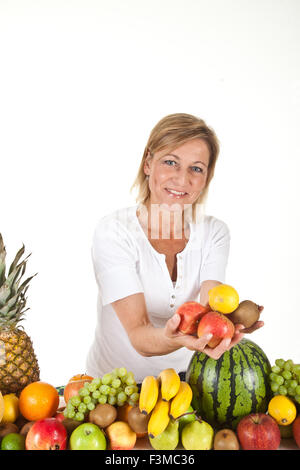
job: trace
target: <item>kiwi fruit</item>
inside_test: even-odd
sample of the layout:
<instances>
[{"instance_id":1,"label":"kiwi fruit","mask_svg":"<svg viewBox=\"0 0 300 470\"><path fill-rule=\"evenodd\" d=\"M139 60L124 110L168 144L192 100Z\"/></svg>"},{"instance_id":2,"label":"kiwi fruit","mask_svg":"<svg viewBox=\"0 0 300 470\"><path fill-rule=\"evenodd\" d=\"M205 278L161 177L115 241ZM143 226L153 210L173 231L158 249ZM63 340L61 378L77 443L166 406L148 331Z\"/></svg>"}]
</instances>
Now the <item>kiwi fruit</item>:
<instances>
[{"instance_id":1,"label":"kiwi fruit","mask_svg":"<svg viewBox=\"0 0 300 470\"><path fill-rule=\"evenodd\" d=\"M22 435L26 436L32 426L35 422L36 421L29 421L25 424L24 424L19 433Z\"/></svg>"},{"instance_id":2,"label":"kiwi fruit","mask_svg":"<svg viewBox=\"0 0 300 470\"><path fill-rule=\"evenodd\" d=\"M19 433L19 430L16 424L12 423L1 423L0 426L0 440L8 434L13 433Z\"/></svg>"},{"instance_id":3,"label":"kiwi fruit","mask_svg":"<svg viewBox=\"0 0 300 470\"><path fill-rule=\"evenodd\" d=\"M107 404L98 404L89 414L88 421L97 425L101 428L105 428L111 424L116 420L117 416L117 412L116 408L112 405L105 403Z\"/></svg>"},{"instance_id":4,"label":"kiwi fruit","mask_svg":"<svg viewBox=\"0 0 300 470\"><path fill-rule=\"evenodd\" d=\"M214 440L214 450L239 450L239 442L235 432L229 429L223 429L218 431L215 435Z\"/></svg>"},{"instance_id":5,"label":"kiwi fruit","mask_svg":"<svg viewBox=\"0 0 300 470\"><path fill-rule=\"evenodd\" d=\"M17 429L21 429L29 420L28 420L20 413L18 417L14 423L19 428Z\"/></svg>"},{"instance_id":6,"label":"kiwi fruit","mask_svg":"<svg viewBox=\"0 0 300 470\"><path fill-rule=\"evenodd\" d=\"M67 418L65 418L62 422L63 426L67 429L66 430L69 438L72 433L81 423L82 422L73 419Z\"/></svg>"},{"instance_id":7,"label":"kiwi fruit","mask_svg":"<svg viewBox=\"0 0 300 470\"><path fill-rule=\"evenodd\" d=\"M129 410L128 415L128 423L130 427L134 432L139 433L143 433L147 432L148 426L148 422L151 414L147 415L143 414L140 410L138 406L134 406Z\"/></svg>"},{"instance_id":8,"label":"kiwi fruit","mask_svg":"<svg viewBox=\"0 0 300 470\"><path fill-rule=\"evenodd\" d=\"M230 320L235 324L239 323L245 326L245 328L249 328L259 319L260 315L259 305L249 300L245 300L239 303L238 308L229 315Z\"/></svg>"}]
</instances>

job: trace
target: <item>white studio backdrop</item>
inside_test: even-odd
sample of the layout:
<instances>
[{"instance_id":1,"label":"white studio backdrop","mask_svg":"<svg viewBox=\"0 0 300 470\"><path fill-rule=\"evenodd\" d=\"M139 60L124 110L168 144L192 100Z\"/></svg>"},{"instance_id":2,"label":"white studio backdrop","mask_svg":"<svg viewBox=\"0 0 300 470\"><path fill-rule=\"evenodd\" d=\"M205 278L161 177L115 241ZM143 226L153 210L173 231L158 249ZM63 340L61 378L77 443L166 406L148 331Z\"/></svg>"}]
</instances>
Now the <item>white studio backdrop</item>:
<instances>
[{"instance_id":1,"label":"white studio backdrop","mask_svg":"<svg viewBox=\"0 0 300 470\"><path fill-rule=\"evenodd\" d=\"M9 263L24 241L26 253L30 253L26 275L38 272L28 291L28 313L23 325L33 341L41 369L41 379L61 386L74 374L84 372L86 356L94 335L97 291L90 253L93 232L98 219L118 208L135 204L134 194L129 194L150 132L159 119L170 113L185 112L200 116L216 131L221 143L221 151L205 212L226 221L231 231L231 248L226 281L238 290L241 300L249 298L264 306L265 327L248 337L262 347L272 363L278 356L300 362L299 333L299 276L300 254L299 190L300 46L300 2L296 0L126 0L31 0L0 0L0 170L1 180L0 229L6 245Z\"/></svg>"}]
</instances>

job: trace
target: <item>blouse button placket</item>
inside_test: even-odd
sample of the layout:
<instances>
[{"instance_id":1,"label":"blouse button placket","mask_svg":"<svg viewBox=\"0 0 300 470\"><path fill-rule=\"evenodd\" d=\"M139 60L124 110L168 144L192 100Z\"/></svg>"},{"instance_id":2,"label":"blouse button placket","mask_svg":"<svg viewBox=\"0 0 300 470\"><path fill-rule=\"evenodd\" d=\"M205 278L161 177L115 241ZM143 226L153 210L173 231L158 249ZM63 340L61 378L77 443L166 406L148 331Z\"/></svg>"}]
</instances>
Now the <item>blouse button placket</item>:
<instances>
[{"instance_id":1,"label":"blouse button placket","mask_svg":"<svg viewBox=\"0 0 300 470\"><path fill-rule=\"evenodd\" d=\"M171 296L170 307L171 309L174 308L175 304L173 303L176 296L173 294Z\"/></svg>"},{"instance_id":2,"label":"blouse button placket","mask_svg":"<svg viewBox=\"0 0 300 470\"><path fill-rule=\"evenodd\" d=\"M182 279L182 255L178 255L178 281L181 281ZM178 285L175 287L179 288L180 286L179 282Z\"/></svg>"}]
</instances>

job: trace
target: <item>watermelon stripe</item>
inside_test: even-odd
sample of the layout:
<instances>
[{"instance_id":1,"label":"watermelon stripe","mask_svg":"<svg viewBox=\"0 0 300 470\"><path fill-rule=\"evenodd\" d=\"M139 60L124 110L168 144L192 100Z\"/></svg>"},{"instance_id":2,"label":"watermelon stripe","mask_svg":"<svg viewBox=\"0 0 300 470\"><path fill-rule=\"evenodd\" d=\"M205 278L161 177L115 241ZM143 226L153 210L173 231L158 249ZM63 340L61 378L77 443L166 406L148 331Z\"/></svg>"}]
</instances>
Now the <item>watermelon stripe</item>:
<instances>
[{"instance_id":1,"label":"watermelon stripe","mask_svg":"<svg viewBox=\"0 0 300 470\"><path fill-rule=\"evenodd\" d=\"M247 356L244 350L237 345L237 353L240 359L239 364L239 369L235 375L235 381L237 384L237 391L232 413L234 420L234 424L237 424L240 416L243 415L250 414L253 407L257 408L256 407L256 399L255 390L253 386L256 380L255 377L255 373Z\"/></svg>"},{"instance_id":2,"label":"watermelon stripe","mask_svg":"<svg viewBox=\"0 0 300 470\"><path fill-rule=\"evenodd\" d=\"M270 364L265 354L258 354L258 351L254 348L249 345L249 349L250 348L252 353L260 365L260 367L256 369L262 374L264 384L267 389L267 395L269 396L271 392L269 380L269 376L271 368ZM265 399L266 393L266 392L265 388L259 388L257 392L258 394L259 399Z\"/></svg>"},{"instance_id":3,"label":"watermelon stripe","mask_svg":"<svg viewBox=\"0 0 300 470\"><path fill-rule=\"evenodd\" d=\"M232 396L234 393L234 387L232 387L231 378L231 353L227 354L224 354L218 362L220 366L219 369L219 374L216 378L215 384L219 384L216 388L218 395L218 401L219 405L216 414L217 420L222 420L222 416L227 422L228 413L230 413L230 405L232 402Z\"/></svg>"},{"instance_id":4,"label":"watermelon stripe","mask_svg":"<svg viewBox=\"0 0 300 470\"><path fill-rule=\"evenodd\" d=\"M207 355L204 355L204 357L202 357L202 362L200 358L202 368L201 366L200 372L197 377L197 386L199 394L199 401L202 405L203 399L203 388L204 374L205 366L209 358ZM200 355L200 357L202 353L203 354L202 352Z\"/></svg>"},{"instance_id":5,"label":"watermelon stripe","mask_svg":"<svg viewBox=\"0 0 300 470\"><path fill-rule=\"evenodd\" d=\"M256 372L255 377L256 383L257 381L257 385L255 388L255 399L253 399L253 406L255 410L257 410L260 396L264 396L265 394L265 385L262 390L259 384L263 382L262 381L263 376L262 372L261 367L257 367L257 359L256 355L253 354L254 351L249 348L250 352L249 352L248 356L254 371Z\"/></svg>"},{"instance_id":6,"label":"watermelon stripe","mask_svg":"<svg viewBox=\"0 0 300 470\"><path fill-rule=\"evenodd\" d=\"M218 415L219 411L218 411L220 406L224 405L224 403L222 403L222 398L223 394L220 396L219 392L222 387L218 388L217 389L214 385L213 390L213 412L214 416ZM222 370L224 370L223 360L219 361L214 361L216 364L214 382L222 380L221 378L220 380L220 374Z\"/></svg>"}]
</instances>

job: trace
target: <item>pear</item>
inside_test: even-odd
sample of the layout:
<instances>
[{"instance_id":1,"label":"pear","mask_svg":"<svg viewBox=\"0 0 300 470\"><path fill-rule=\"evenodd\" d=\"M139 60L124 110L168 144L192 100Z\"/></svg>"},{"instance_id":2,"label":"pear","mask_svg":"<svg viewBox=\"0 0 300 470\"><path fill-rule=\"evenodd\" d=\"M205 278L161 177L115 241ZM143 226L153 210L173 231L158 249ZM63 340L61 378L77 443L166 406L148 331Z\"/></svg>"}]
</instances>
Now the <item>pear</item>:
<instances>
[{"instance_id":1,"label":"pear","mask_svg":"<svg viewBox=\"0 0 300 470\"><path fill-rule=\"evenodd\" d=\"M154 449L159 450L173 450L177 447L179 440L179 425L178 421L173 421L175 420L170 419L169 423L166 429L160 434L153 438L149 438L151 444Z\"/></svg>"},{"instance_id":2,"label":"pear","mask_svg":"<svg viewBox=\"0 0 300 470\"><path fill-rule=\"evenodd\" d=\"M193 411L194 411L191 405L184 414L181 418L178 418L179 426L179 433L181 434L183 427L187 424L196 420L195 412L194 414Z\"/></svg>"},{"instance_id":3,"label":"pear","mask_svg":"<svg viewBox=\"0 0 300 470\"><path fill-rule=\"evenodd\" d=\"M214 432L212 427L206 422L197 418L195 421L188 424L183 428L181 437L181 441L184 449L189 450L208 450L212 449L213 443Z\"/></svg>"}]
</instances>

